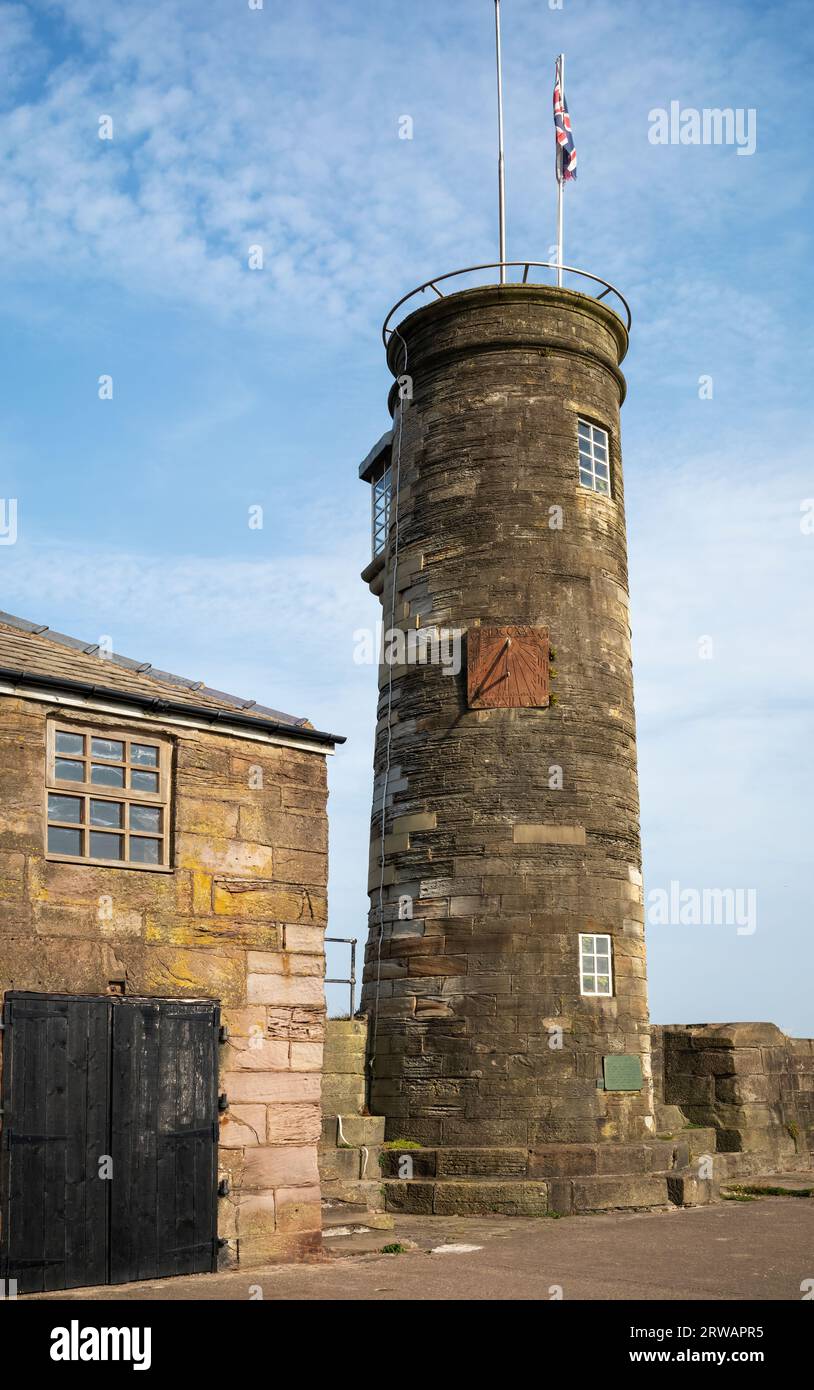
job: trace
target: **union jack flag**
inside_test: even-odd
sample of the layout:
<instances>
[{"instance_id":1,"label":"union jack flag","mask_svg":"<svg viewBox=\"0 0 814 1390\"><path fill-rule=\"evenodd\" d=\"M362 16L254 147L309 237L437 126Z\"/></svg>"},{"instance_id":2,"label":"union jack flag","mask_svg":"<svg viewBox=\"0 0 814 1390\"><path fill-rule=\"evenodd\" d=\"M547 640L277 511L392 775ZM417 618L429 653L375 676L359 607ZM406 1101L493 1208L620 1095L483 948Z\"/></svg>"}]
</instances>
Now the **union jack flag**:
<instances>
[{"instance_id":1,"label":"union jack flag","mask_svg":"<svg viewBox=\"0 0 814 1390\"><path fill-rule=\"evenodd\" d=\"M553 106L556 146L556 171L558 183L576 178L577 157L568 108L562 91L560 65L558 59L555 70L555 83L553 97Z\"/></svg>"}]
</instances>

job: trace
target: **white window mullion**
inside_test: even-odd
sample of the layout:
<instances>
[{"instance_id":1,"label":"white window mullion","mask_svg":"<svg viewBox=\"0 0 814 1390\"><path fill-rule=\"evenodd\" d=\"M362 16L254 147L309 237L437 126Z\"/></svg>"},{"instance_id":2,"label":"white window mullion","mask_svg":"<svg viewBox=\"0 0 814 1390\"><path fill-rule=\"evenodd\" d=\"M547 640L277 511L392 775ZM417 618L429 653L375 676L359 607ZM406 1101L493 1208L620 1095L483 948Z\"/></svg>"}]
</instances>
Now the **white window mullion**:
<instances>
[{"instance_id":1,"label":"white window mullion","mask_svg":"<svg viewBox=\"0 0 814 1390\"><path fill-rule=\"evenodd\" d=\"M578 450L579 480L581 485L607 497L611 496L609 437L607 431L586 420L578 418Z\"/></svg>"},{"instance_id":2,"label":"white window mullion","mask_svg":"<svg viewBox=\"0 0 814 1390\"><path fill-rule=\"evenodd\" d=\"M609 934L579 934L580 993L585 996L611 997L613 993L613 985L611 939Z\"/></svg>"}]
</instances>

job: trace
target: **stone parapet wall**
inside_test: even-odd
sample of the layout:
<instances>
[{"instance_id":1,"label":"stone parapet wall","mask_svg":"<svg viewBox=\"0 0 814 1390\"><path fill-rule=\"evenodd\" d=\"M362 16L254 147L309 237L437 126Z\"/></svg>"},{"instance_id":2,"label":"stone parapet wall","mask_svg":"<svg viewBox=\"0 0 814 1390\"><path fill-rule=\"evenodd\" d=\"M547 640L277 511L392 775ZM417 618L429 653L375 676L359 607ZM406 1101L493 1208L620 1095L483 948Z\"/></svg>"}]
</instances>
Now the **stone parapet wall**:
<instances>
[{"instance_id":1,"label":"stone parapet wall","mask_svg":"<svg viewBox=\"0 0 814 1390\"><path fill-rule=\"evenodd\" d=\"M814 1040L789 1038L772 1023L734 1023L655 1027L651 1028L651 1050L654 1072L654 1091L657 1101L678 1107L690 1123L715 1127L719 1151L764 1154L770 1162L808 1165L814 1145Z\"/></svg>"},{"instance_id":2,"label":"stone parapet wall","mask_svg":"<svg viewBox=\"0 0 814 1390\"><path fill-rule=\"evenodd\" d=\"M325 1017L323 944L327 907L326 759L322 754L146 719L130 719L72 708L67 713L32 699L0 697L0 997L6 990L102 994L119 981L128 995L210 998L219 1001L230 1040L221 1048L219 1088L229 1099L221 1121L219 1164L232 1192L219 1203L219 1235L225 1240L222 1260L249 1263L300 1255L320 1246L320 1221L317 1149L321 1129L320 1078ZM47 860L44 851L46 724L50 714L101 733L125 728L173 740L173 867L168 873Z\"/></svg>"}]
</instances>

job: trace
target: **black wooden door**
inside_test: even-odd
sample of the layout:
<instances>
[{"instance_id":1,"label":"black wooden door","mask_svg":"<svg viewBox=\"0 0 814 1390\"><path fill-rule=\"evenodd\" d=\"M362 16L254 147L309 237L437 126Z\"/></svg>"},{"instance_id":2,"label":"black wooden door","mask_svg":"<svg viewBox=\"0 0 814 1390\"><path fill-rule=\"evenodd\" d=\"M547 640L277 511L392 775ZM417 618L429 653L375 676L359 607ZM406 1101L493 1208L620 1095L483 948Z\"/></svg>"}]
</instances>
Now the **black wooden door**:
<instances>
[{"instance_id":1,"label":"black wooden door","mask_svg":"<svg viewBox=\"0 0 814 1390\"><path fill-rule=\"evenodd\" d=\"M217 1135L216 1048L216 1012L210 1004L144 1000L128 1008L113 1008L112 1089L112 1156L116 1197L111 1210L111 1282L207 1271L213 1269Z\"/></svg>"},{"instance_id":2,"label":"black wooden door","mask_svg":"<svg viewBox=\"0 0 814 1390\"><path fill-rule=\"evenodd\" d=\"M0 1275L15 1280L21 1293L212 1270L216 1259L217 1050L218 1006L212 1002L39 995L13 992L6 995L4 1045Z\"/></svg>"}]
</instances>

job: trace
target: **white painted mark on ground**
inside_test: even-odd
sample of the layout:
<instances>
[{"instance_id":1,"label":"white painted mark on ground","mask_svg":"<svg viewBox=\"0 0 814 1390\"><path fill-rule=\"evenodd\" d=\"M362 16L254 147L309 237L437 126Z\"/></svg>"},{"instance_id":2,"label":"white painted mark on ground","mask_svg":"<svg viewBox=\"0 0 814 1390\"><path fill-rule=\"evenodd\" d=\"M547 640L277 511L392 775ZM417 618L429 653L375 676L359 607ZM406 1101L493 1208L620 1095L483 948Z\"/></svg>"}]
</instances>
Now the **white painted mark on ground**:
<instances>
[{"instance_id":1,"label":"white painted mark on ground","mask_svg":"<svg viewBox=\"0 0 814 1390\"><path fill-rule=\"evenodd\" d=\"M462 1254L475 1252L481 1250L483 1247L475 1245L465 1244L446 1244L435 1248L430 1252L434 1254Z\"/></svg>"}]
</instances>

